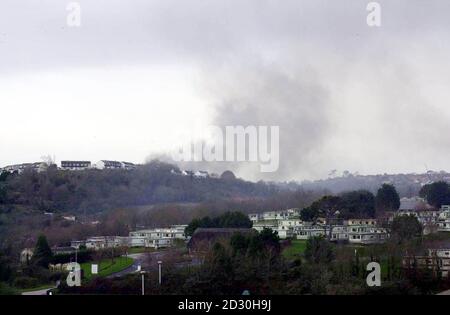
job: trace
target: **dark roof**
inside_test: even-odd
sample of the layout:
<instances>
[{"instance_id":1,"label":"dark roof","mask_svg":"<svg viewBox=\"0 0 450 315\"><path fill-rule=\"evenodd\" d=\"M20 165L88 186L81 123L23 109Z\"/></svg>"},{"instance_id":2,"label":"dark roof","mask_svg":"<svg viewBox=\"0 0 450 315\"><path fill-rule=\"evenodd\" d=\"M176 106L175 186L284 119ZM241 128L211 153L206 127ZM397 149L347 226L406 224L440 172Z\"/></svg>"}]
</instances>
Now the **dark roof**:
<instances>
[{"instance_id":1,"label":"dark roof","mask_svg":"<svg viewBox=\"0 0 450 315\"><path fill-rule=\"evenodd\" d=\"M92 162L88 161L61 161L61 164L73 164L75 163L80 164L78 163L85 164L89 164Z\"/></svg>"},{"instance_id":2,"label":"dark roof","mask_svg":"<svg viewBox=\"0 0 450 315\"><path fill-rule=\"evenodd\" d=\"M400 201L400 205L399 210L402 211L418 211L429 210L433 210L435 209L424 200L424 199L416 197L411 197L413 198L402 198Z\"/></svg>"}]
</instances>

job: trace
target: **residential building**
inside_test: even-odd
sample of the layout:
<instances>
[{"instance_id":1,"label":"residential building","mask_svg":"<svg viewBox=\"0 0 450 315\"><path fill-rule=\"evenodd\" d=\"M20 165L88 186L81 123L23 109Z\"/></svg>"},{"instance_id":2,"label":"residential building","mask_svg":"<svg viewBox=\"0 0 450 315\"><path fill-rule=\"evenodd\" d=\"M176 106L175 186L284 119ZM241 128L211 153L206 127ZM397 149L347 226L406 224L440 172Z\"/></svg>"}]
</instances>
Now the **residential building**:
<instances>
[{"instance_id":1,"label":"residential building","mask_svg":"<svg viewBox=\"0 0 450 315\"><path fill-rule=\"evenodd\" d=\"M105 160L101 160L95 164L95 168L100 169L122 169L123 167L123 166L122 162L116 161Z\"/></svg>"},{"instance_id":2,"label":"residential building","mask_svg":"<svg viewBox=\"0 0 450 315\"><path fill-rule=\"evenodd\" d=\"M374 244L384 243L390 236L387 229L370 226L359 226L354 225L354 226L347 226L348 238L349 243L365 245Z\"/></svg>"},{"instance_id":3,"label":"residential building","mask_svg":"<svg viewBox=\"0 0 450 315\"><path fill-rule=\"evenodd\" d=\"M194 173L194 177L201 178L208 178L209 176L208 172L204 171L197 171Z\"/></svg>"},{"instance_id":4,"label":"residential building","mask_svg":"<svg viewBox=\"0 0 450 315\"><path fill-rule=\"evenodd\" d=\"M427 203L423 198L417 197L410 198L402 198L399 210L395 215L397 216L402 215L408 215L415 216L422 225L423 227L423 233L426 235L436 231L438 227L438 219L441 211L436 209Z\"/></svg>"},{"instance_id":5,"label":"residential building","mask_svg":"<svg viewBox=\"0 0 450 315\"><path fill-rule=\"evenodd\" d=\"M172 246L174 241L178 239L181 240L186 240L185 231L186 225L174 225L169 228L165 228L147 229L135 231L129 233L129 242L131 247L148 247L155 248L168 247Z\"/></svg>"},{"instance_id":6,"label":"residential building","mask_svg":"<svg viewBox=\"0 0 450 315\"><path fill-rule=\"evenodd\" d=\"M67 246L61 247L55 246L53 247L52 248L52 253L55 255L71 254L75 252L78 248L76 248L71 246Z\"/></svg>"},{"instance_id":7,"label":"residential building","mask_svg":"<svg viewBox=\"0 0 450 315\"><path fill-rule=\"evenodd\" d=\"M417 256L413 255L405 256L403 259L403 266L408 269L415 268L428 268L432 270L435 276L450 277L450 248L446 247L442 248L434 248L428 249L427 255L421 255Z\"/></svg>"},{"instance_id":8,"label":"residential building","mask_svg":"<svg viewBox=\"0 0 450 315\"><path fill-rule=\"evenodd\" d=\"M76 171L79 170L85 170L91 168L91 162L89 161L61 161L61 169L64 170Z\"/></svg>"},{"instance_id":9,"label":"residential building","mask_svg":"<svg viewBox=\"0 0 450 315\"><path fill-rule=\"evenodd\" d=\"M99 161L93 165L93 168L102 170L107 169L117 169L132 170L136 168L136 165L130 162L118 161L106 160L102 160L100 161Z\"/></svg>"},{"instance_id":10,"label":"residential building","mask_svg":"<svg viewBox=\"0 0 450 315\"><path fill-rule=\"evenodd\" d=\"M27 169L35 171L39 173L42 172L46 171L48 167L48 164L44 162L37 162L33 163L26 163L11 165L9 165L0 169L3 172L16 173L21 174Z\"/></svg>"},{"instance_id":11,"label":"residential building","mask_svg":"<svg viewBox=\"0 0 450 315\"><path fill-rule=\"evenodd\" d=\"M306 240L313 237L319 237L323 236L324 238L327 233L327 227L324 225L322 225L309 223L298 227L293 228L294 232L294 233L297 239Z\"/></svg>"},{"instance_id":12,"label":"residential building","mask_svg":"<svg viewBox=\"0 0 450 315\"><path fill-rule=\"evenodd\" d=\"M249 218L252 222L256 222L264 220L281 220L294 219L298 219L300 216L300 209L292 208L294 209L290 209L278 211L269 211L261 213L257 213L249 214Z\"/></svg>"},{"instance_id":13,"label":"residential building","mask_svg":"<svg viewBox=\"0 0 450 315\"><path fill-rule=\"evenodd\" d=\"M284 239L291 238L294 236L293 227L285 226L278 226L274 229L272 230L276 231L280 239Z\"/></svg>"},{"instance_id":14,"label":"residential building","mask_svg":"<svg viewBox=\"0 0 450 315\"><path fill-rule=\"evenodd\" d=\"M98 236L89 238L85 241L85 245L87 249L91 249L96 250L111 248L117 247L128 246L129 244L129 239L128 237L116 236ZM71 246L75 245L77 244L71 244Z\"/></svg>"},{"instance_id":15,"label":"residential building","mask_svg":"<svg viewBox=\"0 0 450 315\"><path fill-rule=\"evenodd\" d=\"M442 205L440 214L439 215L437 222L438 230L440 232L450 232L450 205Z\"/></svg>"},{"instance_id":16,"label":"residential building","mask_svg":"<svg viewBox=\"0 0 450 315\"><path fill-rule=\"evenodd\" d=\"M300 226L303 224L302 220L299 218L295 219L289 219L279 220L278 223L279 226L293 227Z\"/></svg>"},{"instance_id":17,"label":"residential building","mask_svg":"<svg viewBox=\"0 0 450 315\"><path fill-rule=\"evenodd\" d=\"M131 170L136 169L137 166L134 164L130 162L123 162L122 160L121 164L122 162L122 168L126 170Z\"/></svg>"},{"instance_id":18,"label":"residential building","mask_svg":"<svg viewBox=\"0 0 450 315\"><path fill-rule=\"evenodd\" d=\"M260 232L265 228L271 229L274 230L278 228L278 221L276 220L264 220L253 223L253 229L254 229L259 232Z\"/></svg>"},{"instance_id":19,"label":"residential building","mask_svg":"<svg viewBox=\"0 0 450 315\"><path fill-rule=\"evenodd\" d=\"M70 247L72 247L76 249L80 249L81 246L86 246L86 241L84 240L77 240L75 241L71 241L71 243Z\"/></svg>"},{"instance_id":20,"label":"residential building","mask_svg":"<svg viewBox=\"0 0 450 315\"><path fill-rule=\"evenodd\" d=\"M344 221L344 224L349 226L356 225L374 226L378 225L377 224L377 221L378 220L369 218L370 219L351 219Z\"/></svg>"},{"instance_id":21,"label":"residential building","mask_svg":"<svg viewBox=\"0 0 450 315\"><path fill-rule=\"evenodd\" d=\"M262 214L256 213L254 214L249 214L249 218L253 223L254 221L254 223L259 221L262 220L263 216L262 218Z\"/></svg>"},{"instance_id":22,"label":"residential building","mask_svg":"<svg viewBox=\"0 0 450 315\"><path fill-rule=\"evenodd\" d=\"M330 241L337 242L347 242L355 244L361 244L363 245L381 243L385 242L389 237L389 233L387 229L376 227L376 222L372 219L353 219L345 222L344 225L332 225L320 224L304 223L302 226L294 227L294 234L297 239L308 239L312 237L318 237L320 236L330 238Z\"/></svg>"}]
</instances>

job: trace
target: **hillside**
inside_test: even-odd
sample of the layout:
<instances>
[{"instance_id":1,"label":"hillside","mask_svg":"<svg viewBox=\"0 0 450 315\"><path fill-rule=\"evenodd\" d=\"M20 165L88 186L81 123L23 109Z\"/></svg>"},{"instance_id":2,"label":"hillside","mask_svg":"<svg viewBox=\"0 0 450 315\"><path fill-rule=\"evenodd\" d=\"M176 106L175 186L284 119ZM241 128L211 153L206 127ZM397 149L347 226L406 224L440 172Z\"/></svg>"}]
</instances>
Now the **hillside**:
<instances>
[{"instance_id":1,"label":"hillside","mask_svg":"<svg viewBox=\"0 0 450 315\"><path fill-rule=\"evenodd\" d=\"M176 166L169 164L155 161L148 164L141 166L134 170L101 170L63 171L50 168L46 171L39 173L31 171L26 171L20 175L9 175L3 178L1 185L0 205L18 205L27 206L37 210L52 212L91 213L96 213L106 210L124 207L175 202L202 202L220 199L244 199L254 197L266 197L274 194L281 189L274 185L248 182L240 179L232 178L195 177L191 174L187 176L181 174Z\"/></svg>"}]
</instances>

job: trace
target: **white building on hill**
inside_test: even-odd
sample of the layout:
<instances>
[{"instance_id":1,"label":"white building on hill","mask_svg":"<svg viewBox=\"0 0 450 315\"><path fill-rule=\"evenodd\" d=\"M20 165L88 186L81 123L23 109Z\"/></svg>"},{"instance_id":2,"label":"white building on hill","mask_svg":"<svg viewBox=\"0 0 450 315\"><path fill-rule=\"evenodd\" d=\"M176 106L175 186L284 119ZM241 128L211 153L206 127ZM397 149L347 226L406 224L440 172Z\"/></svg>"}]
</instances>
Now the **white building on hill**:
<instances>
[{"instance_id":1,"label":"white building on hill","mask_svg":"<svg viewBox=\"0 0 450 315\"><path fill-rule=\"evenodd\" d=\"M91 168L91 162L89 161L61 161L61 169L63 170L76 171L81 170L85 170Z\"/></svg>"},{"instance_id":2,"label":"white building on hill","mask_svg":"<svg viewBox=\"0 0 450 315\"><path fill-rule=\"evenodd\" d=\"M186 240L185 231L186 225L175 225L168 228L163 228L149 229L134 231L129 233L129 241L131 247L148 247L155 248L168 247L172 246L175 240Z\"/></svg>"},{"instance_id":3,"label":"white building on hill","mask_svg":"<svg viewBox=\"0 0 450 315\"><path fill-rule=\"evenodd\" d=\"M0 169L0 172L5 172L22 174L27 169L35 171L39 173L42 172L46 171L48 167L48 164L44 162L37 162L33 163L26 163L11 165L6 166Z\"/></svg>"},{"instance_id":4,"label":"white building on hill","mask_svg":"<svg viewBox=\"0 0 450 315\"><path fill-rule=\"evenodd\" d=\"M438 227L438 231L443 232L450 232L450 205L442 205L441 210L437 223Z\"/></svg>"}]
</instances>

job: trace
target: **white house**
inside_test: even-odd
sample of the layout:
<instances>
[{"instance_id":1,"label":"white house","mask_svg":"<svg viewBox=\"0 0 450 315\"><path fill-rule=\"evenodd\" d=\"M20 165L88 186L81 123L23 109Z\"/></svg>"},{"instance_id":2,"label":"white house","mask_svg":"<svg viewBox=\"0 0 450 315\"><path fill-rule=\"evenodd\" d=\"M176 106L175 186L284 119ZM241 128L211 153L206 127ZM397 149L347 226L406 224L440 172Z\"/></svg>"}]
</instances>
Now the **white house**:
<instances>
[{"instance_id":1,"label":"white house","mask_svg":"<svg viewBox=\"0 0 450 315\"><path fill-rule=\"evenodd\" d=\"M439 215L441 211L437 210L426 202L423 198L417 197L413 197L411 198L402 198L399 210L396 214L397 216L402 215L408 215L415 216L422 225L424 229L424 234L428 234L437 230L438 226L438 221Z\"/></svg>"},{"instance_id":2,"label":"white house","mask_svg":"<svg viewBox=\"0 0 450 315\"><path fill-rule=\"evenodd\" d=\"M103 170L104 169L122 169L122 163L118 161L102 160L95 164L95 168Z\"/></svg>"},{"instance_id":3,"label":"white house","mask_svg":"<svg viewBox=\"0 0 450 315\"><path fill-rule=\"evenodd\" d=\"M278 223L279 226L292 227L292 228L297 226L301 226L303 223L299 218L297 219L289 219L279 220Z\"/></svg>"},{"instance_id":4,"label":"white house","mask_svg":"<svg viewBox=\"0 0 450 315\"><path fill-rule=\"evenodd\" d=\"M95 250L111 248L126 246L129 246L129 239L128 237L116 236L98 236L89 238L85 241L85 245L87 249L93 249ZM75 245L77 244L71 244L72 245L70 246Z\"/></svg>"},{"instance_id":5,"label":"white house","mask_svg":"<svg viewBox=\"0 0 450 315\"><path fill-rule=\"evenodd\" d=\"M259 221L253 224L253 229L254 229L259 232L261 232L264 228L268 228L274 230L276 230L278 227L278 222L275 220L261 220L263 221Z\"/></svg>"},{"instance_id":6,"label":"white house","mask_svg":"<svg viewBox=\"0 0 450 315\"><path fill-rule=\"evenodd\" d=\"M249 219L253 222L259 222L257 221L262 220L262 214L256 213L254 214L249 214Z\"/></svg>"},{"instance_id":7,"label":"white house","mask_svg":"<svg viewBox=\"0 0 450 315\"><path fill-rule=\"evenodd\" d=\"M440 214L439 215L437 222L438 227L438 231L443 232L450 232L450 205L442 205Z\"/></svg>"},{"instance_id":8,"label":"white house","mask_svg":"<svg viewBox=\"0 0 450 315\"><path fill-rule=\"evenodd\" d=\"M281 220L294 219L298 219L300 215L300 210L295 208L291 209L276 211L268 211L261 213L257 213L249 214L249 218L252 222L256 222L264 220Z\"/></svg>"},{"instance_id":9,"label":"white house","mask_svg":"<svg viewBox=\"0 0 450 315\"><path fill-rule=\"evenodd\" d=\"M197 171L194 173L194 177L201 178L205 178L209 177L209 176L208 172L204 171Z\"/></svg>"},{"instance_id":10,"label":"white house","mask_svg":"<svg viewBox=\"0 0 450 315\"><path fill-rule=\"evenodd\" d=\"M304 223L300 226L294 227L294 234L297 239L307 239L320 236L325 237L330 237L330 241L338 242L347 241L354 244L360 244L364 245L369 244L383 243L390 237L387 229L376 227L376 221L373 219L353 219L351 220L347 220L344 225L332 225Z\"/></svg>"},{"instance_id":11,"label":"white house","mask_svg":"<svg viewBox=\"0 0 450 315\"><path fill-rule=\"evenodd\" d=\"M6 166L0 169L1 172L16 173L21 174L27 169L29 169L38 172L38 173L46 171L48 167L48 164L44 162L37 162L33 163L26 163L11 165Z\"/></svg>"},{"instance_id":12,"label":"white house","mask_svg":"<svg viewBox=\"0 0 450 315\"><path fill-rule=\"evenodd\" d=\"M389 238L389 234L387 230L383 228L380 228L368 226L347 226L348 235L348 239L349 243L366 245L371 244L376 244L383 243Z\"/></svg>"},{"instance_id":13,"label":"white house","mask_svg":"<svg viewBox=\"0 0 450 315\"><path fill-rule=\"evenodd\" d=\"M91 168L91 162L89 161L61 161L61 169L64 170L76 171L79 170L85 170Z\"/></svg>"},{"instance_id":14,"label":"white house","mask_svg":"<svg viewBox=\"0 0 450 315\"><path fill-rule=\"evenodd\" d=\"M310 238L315 237L325 236L327 232L327 229L325 225L319 225L305 224L305 225L297 227L294 228L294 233L297 239L306 240Z\"/></svg>"},{"instance_id":15,"label":"white house","mask_svg":"<svg viewBox=\"0 0 450 315\"><path fill-rule=\"evenodd\" d=\"M169 228L161 228L149 229L134 231L129 233L129 240L130 246L135 247L150 247L155 248L168 247L173 245L174 240L180 239L181 240L186 240L185 231L186 225L174 225Z\"/></svg>"},{"instance_id":16,"label":"white house","mask_svg":"<svg viewBox=\"0 0 450 315\"><path fill-rule=\"evenodd\" d=\"M405 268L414 268L418 267L423 268L428 268L432 270L435 275L439 273L442 277L447 278L450 274L450 248L436 248L428 249L428 253L424 256L405 256L403 259L403 264Z\"/></svg>"},{"instance_id":17,"label":"white house","mask_svg":"<svg viewBox=\"0 0 450 315\"><path fill-rule=\"evenodd\" d=\"M277 232L280 239L284 239L291 238L294 236L293 227L283 226L278 226L273 230Z\"/></svg>"}]
</instances>

